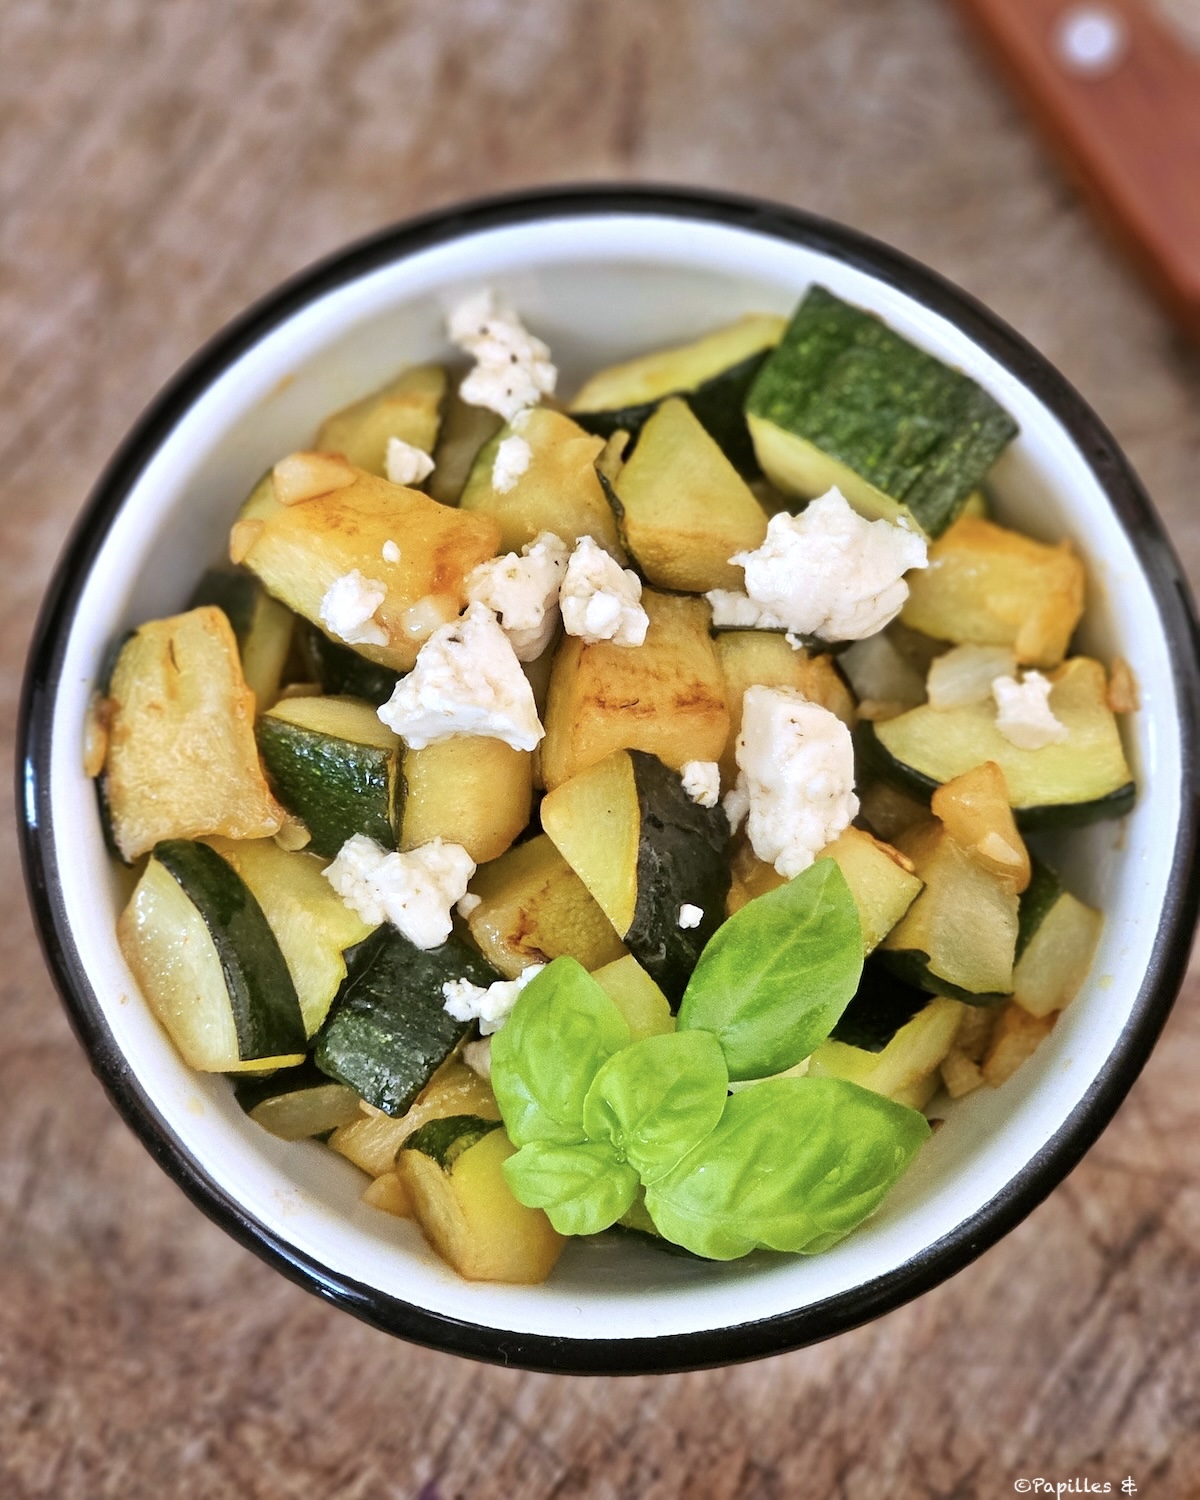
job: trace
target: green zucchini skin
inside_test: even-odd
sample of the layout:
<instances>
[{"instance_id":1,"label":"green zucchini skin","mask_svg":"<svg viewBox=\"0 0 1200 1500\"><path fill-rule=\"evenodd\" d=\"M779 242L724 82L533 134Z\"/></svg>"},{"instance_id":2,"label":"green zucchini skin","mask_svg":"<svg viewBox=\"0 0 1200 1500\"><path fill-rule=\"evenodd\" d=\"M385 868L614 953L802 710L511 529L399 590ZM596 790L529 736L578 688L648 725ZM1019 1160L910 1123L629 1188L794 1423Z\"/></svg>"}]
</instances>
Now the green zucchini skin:
<instances>
[{"instance_id":1,"label":"green zucchini skin","mask_svg":"<svg viewBox=\"0 0 1200 1500\"><path fill-rule=\"evenodd\" d=\"M309 827L312 851L326 858L335 858L345 841L355 834L366 834L387 850L397 847L395 827L404 796L397 753L332 737L264 715L256 722L256 739L270 782L281 802Z\"/></svg>"},{"instance_id":2,"label":"green zucchini skin","mask_svg":"<svg viewBox=\"0 0 1200 1500\"><path fill-rule=\"evenodd\" d=\"M813 286L802 301L777 348L767 357L748 394L747 412L805 440L853 470L889 497L906 505L929 535L938 536L954 519L1019 428L1011 416L974 381L911 344L875 316L842 301L823 287Z\"/></svg>"},{"instance_id":3,"label":"green zucchini skin","mask_svg":"<svg viewBox=\"0 0 1200 1500\"><path fill-rule=\"evenodd\" d=\"M916 990L924 990L926 999L929 994L941 995L976 1006L987 1007L1000 1004L1009 998L1008 993L975 993L955 985L933 973L928 967L926 954L911 950L898 950L878 949L877 953L880 963L901 983Z\"/></svg>"},{"instance_id":4,"label":"green zucchini skin","mask_svg":"<svg viewBox=\"0 0 1200 1500\"><path fill-rule=\"evenodd\" d=\"M1012 809L1015 821L1021 832L1035 832L1086 826L1099 821L1123 817L1131 811L1136 802L1136 783L1130 782L1103 797L1082 802L1038 805ZM860 773L858 779L863 780L872 774L927 804L941 783L894 757L876 736L872 722L861 721L854 732L856 755Z\"/></svg>"},{"instance_id":5,"label":"green zucchini skin","mask_svg":"<svg viewBox=\"0 0 1200 1500\"><path fill-rule=\"evenodd\" d=\"M697 417L744 479L757 478L761 472L744 415L744 405L750 389L769 352L762 350L711 377L692 390L668 393L653 401L601 412L571 411L572 420L587 431L606 439L620 429L630 434L630 453L642 428L660 404L672 394L684 399Z\"/></svg>"},{"instance_id":6,"label":"green zucchini skin","mask_svg":"<svg viewBox=\"0 0 1200 1500\"><path fill-rule=\"evenodd\" d=\"M877 949L865 962L858 990L831 1032L831 1039L873 1053L882 1052L897 1032L929 1003L929 991L904 981L891 971Z\"/></svg>"},{"instance_id":7,"label":"green zucchini skin","mask_svg":"<svg viewBox=\"0 0 1200 1500\"><path fill-rule=\"evenodd\" d=\"M298 995L278 943L256 899L232 867L207 845L187 840L165 840L156 845L152 854L175 880L204 920L220 959L241 1058L246 1060L302 1053L308 1048Z\"/></svg>"},{"instance_id":8,"label":"green zucchini skin","mask_svg":"<svg viewBox=\"0 0 1200 1500\"><path fill-rule=\"evenodd\" d=\"M1066 889L1056 873L1035 857L1031 857L1031 877L1029 885L1020 897L1018 913L1018 932L1015 957L1019 960L1046 918Z\"/></svg>"},{"instance_id":9,"label":"green zucchini skin","mask_svg":"<svg viewBox=\"0 0 1200 1500\"><path fill-rule=\"evenodd\" d=\"M330 1079L315 1066L311 1058L306 1058L304 1062L294 1067L276 1069L267 1075L235 1074L228 1075L234 1086L234 1095L239 1106L248 1114L260 1104L270 1099L312 1088L328 1086Z\"/></svg>"},{"instance_id":10,"label":"green zucchini skin","mask_svg":"<svg viewBox=\"0 0 1200 1500\"><path fill-rule=\"evenodd\" d=\"M469 1029L471 1023L458 1022L445 1011L442 987L445 981L464 978L484 988L503 977L455 935L435 950L419 950L395 929L386 925L357 949L356 962L315 1041L314 1058L321 1071L353 1088L366 1102L394 1117L402 1116Z\"/></svg>"},{"instance_id":11,"label":"green zucchini skin","mask_svg":"<svg viewBox=\"0 0 1200 1500\"><path fill-rule=\"evenodd\" d=\"M445 1173L452 1171L455 1161L468 1149L493 1131L501 1127L501 1122L470 1115L458 1115L429 1120L405 1139L401 1150L416 1150L436 1161Z\"/></svg>"},{"instance_id":12,"label":"green zucchini skin","mask_svg":"<svg viewBox=\"0 0 1200 1500\"><path fill-rule=\"evenodd\" d=\"M206 605L215 605L224 611L240 647L243 646L252 626L262 586L256 577L248 573L234 573L210 568L202 576L188 601L187 608L191 609Z\"/></svg>"},{"instance_id":13,"label":"green zucchini skin","mask_svg":"<svg viewBox=\"0 0 1200 1500\"><path fill-rule=\"evenodd\" d=\"M332 640L310 622L304 621L301 625L300 648L307 672L327 695L357 697L378 708L389 699L402 674L365 659L348 646Z\"/></svg>"},{"instance_id":14,"label":"green zucchini skin","mask_svg":"<svg viewBox=\"0 0 1200 1500\"><path fill-rule=\"evenodd\" d=\"M704 947L724 918L725 901L732 879L728 851L731 830L722 806L703 808L685 793L679 774L648 752L630 749L641 820L637 862L637 891L633 922L623 938L629 949L665 993L674 1012ZM685 929L678 927L679 910L684 903L701 907L705 915L697 928Z\"/></svg>"}]
</instances>

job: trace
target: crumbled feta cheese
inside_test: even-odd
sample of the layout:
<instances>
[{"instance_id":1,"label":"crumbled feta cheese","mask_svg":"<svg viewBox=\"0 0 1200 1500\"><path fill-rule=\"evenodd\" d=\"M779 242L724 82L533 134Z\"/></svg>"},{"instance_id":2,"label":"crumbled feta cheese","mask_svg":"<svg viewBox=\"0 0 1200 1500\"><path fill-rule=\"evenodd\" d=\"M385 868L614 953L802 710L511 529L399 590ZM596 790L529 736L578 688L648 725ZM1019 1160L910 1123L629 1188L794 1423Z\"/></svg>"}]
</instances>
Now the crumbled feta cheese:
<instances>
[{"instance_id":1,"label":"crumbled feta cheese","mask_svg":"<svg viewBox=\"0 0 1200 1500\"><path fill-rule=\"evenodd\" d=\"M703 920L704 914L703 909L691 903L684 903L680 909L678 917L678 926L682 929L692 929L698 927Z\"/></svg>"},{"instance_id":2,"label":"crumbled feta cheese","mask_svg":"<svg viewBox=\"0 0 1200 1500\"><path fill-rule=\"evenodd\" d=\"M463 918L468 918L482 903L482 898L478 895L469 891L458 901L456 909Z\"/></svg>"},{"instance_id":3,"label":"crumbled feta cheese","mask_svg":"<svg viewBox=\"0 0 1200 1500\"><path fill-rule=\"evenodd\" d=\"M681 769L681 774L684 790L693 801L706 808L715 807L720 795L720 779L718 763L698 760L686 762Z\"/></svg>"},{"instance_id":4,"label":"crumbled feta cheese","mask_svg":"<svg viewBox=\"0 0 1200 1500\"><path fill-rule=\"evenodd\" d=\"M447 981L442 987L444 1009L455 1019L463 1022L478 1021L481 1034L486 1037L498 1030L507 1019L522 989L544 968L545 964L534 964L527 967L513 980L499 980L484 988L464 979Z\"/></svg>"},{"instance_id":5,"label":"crumbled feta cheese","mask_svg":"<svg viewBox=\"0 0 1200 1500\"><path fill-rule=\"evenodd\" d=\"M755 854L789 879L813 864L816 854L848 826L860 807L854 792L854 754L849 730L836 716L793 689L752 686L744 693L742 727L735 750L739 773L735 811L744 799L748 807L748 834Z\"/></svg>"},{"instance_id":6,"label":"crumbled feta cheese","mask_svg":"<svg viewBox=\"0 0 1200 1500\"><path fill-rule=\"evenodd\" d=\"M491 1082L491 1040L489 1035L465 1044L462 1050L462 1061L475 1073L486 1082Z\"/></svg>"},{"instance_id":7,"label":"crumbled feta cheese","mask_svg":"<svg viewBox=\"0 0 1200 1500\"><path fill-rule=\"evenodd\" d=\"M750 808L750 799L744 776L730 789L722 800L722 805L730 825L731 831L736 833L748 816Z\"/></svg>"},{"instance_id":8,"label":"crumbled feta cheese","mask_svg":"<svg viewBox=\"0 0 1200 1500\"><path fill-rule=\"evenodd\" d=\"M398 545L394 540L389 539L385 541L382 547L382 557L384 561L393 564L399 563L402 555L401 550Z\"/></svg>"},{"instance_id":9,"label":"crumbled feta cheese","mask_svg":"<svg viewBox=\"0 0 1200 1500\"><path fill-rule=\"evenodd\" d=\"M785 622L764 609L746 594L738 590L711 590L705 595L712 608L712 625L717 628L785 630Z\"/></svg>"},{"instance_id":10,"label":"crumbled feta cheese","mask_svg":"<svg viewBox=\"0 0 1200 1500\"><path fill-rule=\"evenodd\" d=\"M1068 729L1057 719L1049 705L1049 697L1053 684L1038 671L1027 671L1019 683L1013 676L998 676L992 683L992 693L998 709L996 728L1015 747L1029 750L1036 750L1068 739Z\"/></svg>"},{"instance_id":11,"label":"crumbled feta cheese","mask_svg":"<svg viewBox=\"0 0 1200 1500\"><path fill-rule=\"evenodd\" d=\"M867 521L853 510L836 487L795 516L782 511L771 517L765 542L757 549L736 554L729 560L744 569L748 600L763 612L755 624L760 628L778 628L779 621L797 635L817 636L826 640L857 640L876 634L899 612L909 592L903 575L910 569L927 567L927 541L914 530L883 520Z\"/></svg>"},{"instance_id":12,"label":"crumbled feta cheese","mask_svg":"<svg viewBox=\"0 0 1200 1500\"><path fill-rule=\"evenodd\" d=\"M397 485L410 486L420 484L432 473L435 465L431 456L422 449L392 435L388 440L386 454L386 475L389 481Z\"/></svg>"},{"instance_id":13,"label":"crumbled feta cheese","mask_svg":"<svg viewBox=\"0 0 1200 1500\"><path fill-rule=\"evenodd\" d=\"M477 363L460 384L459 395L465 403L493 409L510 422L522 410L537 404L543 396L553 393L558 374L550 359L550 351L542 341L529 334L515 313L500 304L489 288L464 301L449 315L448 329L451 340L473 356Z\"/></svg>"},{"instance_id":14,"label":"crumbled feta cheese","mask_svg":"<svg viewBox=\"0 0 1200 1500\"><path fill-rule=\"evenodd\" d=\"M466 578L467 599L484 604L496 614L520 661L532 661L542 654L551 641L558 622L558 598L569 555L568 545L552 532L542 532L522 549L522 554L510 553L480 564Z\"/></svg>"},{"instance_id":15,"label":"crumbled feta cheese","mask_svg":"<svg viewBox=\"0 0 1200 1500\"><path fill-rule=\"evenodd\" d=\"M474 601L460 620L437 628L419 650L413 670L398 682L388 702L378 709L379 719L403 738L409 748L419 749L464 733L500 739L518 750L532 750L543 737L532 690L509 641L489 607Z\"/></svg>"},{"instance_id":16,"label":"crumbled feta cheese","mask_svg":"<svg viewBox=\"0 0 1200 1500\"><path fill-rule=\"evenodd\" d=\"M345 904L369 924L390 921L416 948L430 949L446 941L452 929L451 908L462 898L476 865L464 847L437 838L408 852L388 852L368 836L359 834L349 838L323 873Z\"/></svg>"},{"instance_id":17,"label":"crumbled feta cheese","mask_svg":"<svg viewBox=\"0 0 1200 1500\"><path fill-rule=\"evenodd\" d=\"M615 645L635 647L643 644L650 620L641 604L641 583L634 572L623 568L588 535L580 538L569 560L560 592L560 605L566 633L580 637L588 644L611 640Z\"/></svg>"},{"instance_id":18,"label":"crumbled feta cheese","mask_svg":"<svg viewBox=\"0 0 1200 1500\"><path fill-rule=\"evenodd\" d=\"M348 644L388 645L389 639L386 631L374 616L386 597L387 589L383 582L365 577L356 569L335 580L323 597L319 611L321 621L332 634Z\"/></svg>"},{"instance_id":19,"label":"crumbled feta cheese","mask_svg":"<svg viewBox=\"0 0 1200 1500\"><path fill-rule=\"evenodd\" d=\"M528 469L533 456L531 447L522 436L514 434L504 439L498 446L493 464L492 477L492 488L499 493L508 493L515 488L518 480Z\"/></svg>"}]
</instances>

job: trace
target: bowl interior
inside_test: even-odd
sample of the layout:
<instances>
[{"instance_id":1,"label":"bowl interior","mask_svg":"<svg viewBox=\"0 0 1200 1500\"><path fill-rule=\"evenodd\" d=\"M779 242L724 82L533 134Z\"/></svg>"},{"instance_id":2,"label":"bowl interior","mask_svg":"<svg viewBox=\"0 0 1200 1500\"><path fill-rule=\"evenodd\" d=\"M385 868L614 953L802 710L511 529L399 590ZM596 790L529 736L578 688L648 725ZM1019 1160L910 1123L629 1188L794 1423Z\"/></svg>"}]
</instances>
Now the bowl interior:
<instances>
[{"instance_id":1,"label":"bowl interior","mask_svg":"<svg viewBox=\"0 0 1200 1500\"><path fill-rule=\"evenodd\" d=\"M489 1328L586 1340L685 1334L742 1324L813 1306L906 1265L976 1215L1050 1142L1084 1100L1128 1024L1147 967L1168 888L1170 844L1180 817L1179 711L1164 624L1134 552L1081 451L1036 393L953 324L889 283L814 249L726 225L645 214L613 213L491 228L424 250L336 287L272 328L206 387L149 458L97 553L70 628L52 723L50 841L66 922L99 1013L166 1130L209 1178L259 1224L328 1271L440 1315ZM443 311L459 295L488 282L504 293L553 349L564 395L601 363L691 335L751 309L788 312L813 280L881 314L903 334L974 376L1018 418L1022 435L996 469L993 490L998 517L1051 541L1068 534L1087 558L1090 590L1083 645L1105 659L1118 651L1131 661L1141 687L1143 708L1128 724L1128 748L1142 790L1130 819L1073 833L1052 850L1079 895L1106 911L1106 929L1091 979L1039 1052L1000 1091L983 1090L941 1110L947 1121L876 1217L832 1252L810 1259L761 1255L728 1265L702 1265L609 1237L572 1243L548 1284L533 1289L469 1284L436 1259L412 1225L361 1205L361 1174L321 1145L280 1143L242 1117L226 1081L189 1072L143 1005L115 942L114 921L129 885L105 855L93 789L80 766L84 713L106 646L125 627L181 607L204 564L222 556L231 518L258 476L282 453L308 443L321 416L376 387L405 362L451 355L443 334Z\"/></svg>"}]
</instances>

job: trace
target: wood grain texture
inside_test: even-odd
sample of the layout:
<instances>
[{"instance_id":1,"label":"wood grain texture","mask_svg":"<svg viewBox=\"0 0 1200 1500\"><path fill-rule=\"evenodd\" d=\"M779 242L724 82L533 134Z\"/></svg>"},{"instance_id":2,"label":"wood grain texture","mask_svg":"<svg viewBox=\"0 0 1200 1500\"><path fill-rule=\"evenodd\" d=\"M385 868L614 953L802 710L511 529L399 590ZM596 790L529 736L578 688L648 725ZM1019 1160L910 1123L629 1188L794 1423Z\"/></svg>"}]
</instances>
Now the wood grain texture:
<instances>
[{"instance_id":1,"label":"wood grain texture","mask_svg":"<svg viewBox=\"0 0 1200 1500\"><path fill-rule=\"evenodd\" d=\"M7 1500L507 1499L730 1500L742 1497L987 1497L1011 1494L1015 1477L1134 1479L1144 1497L1193 1496L1200 1473L1200 1162L1200 1025L1193 982L1142 1082L1087 1161L1020 1229L952 1282L882 1321L818 1348L744 1368L667 1378L568 1380L483 1368L390 1341L292 1287L210 1226L152 1163L91 1079L39 960L19 885L8 797L11 732L24 649L44 581L100 465L156 388L207 335L282 276L380 223L469 194L551 180L625 176L706 183L768 194L851 222L925 259L1005 314L1077 382L1131 452L1195 576L1200 573L1200 366L1100 239L940 0L457 0L257 0L8 0L0 9L0 435L0 699L5 751L0 907L0 1102L0 1496Z\"/></svg>"}]
</instances>

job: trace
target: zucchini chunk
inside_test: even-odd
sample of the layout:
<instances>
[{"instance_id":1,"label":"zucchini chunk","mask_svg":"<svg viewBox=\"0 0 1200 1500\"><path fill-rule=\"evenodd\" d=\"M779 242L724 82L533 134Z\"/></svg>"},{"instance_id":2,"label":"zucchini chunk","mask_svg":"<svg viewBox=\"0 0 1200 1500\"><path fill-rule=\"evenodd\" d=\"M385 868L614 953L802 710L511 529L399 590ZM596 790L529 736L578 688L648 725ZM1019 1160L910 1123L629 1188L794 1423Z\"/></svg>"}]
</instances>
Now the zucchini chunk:
<instances>
[{"instance_id":1,"label":"zucchini chunk","mask_svg":"<svg viewBox=\"0 0 1200 1500\"><path fill-rule=\"evenodd\" d=\"M832 858L839 865L858 909L865 953L873 951L909 908L923 885L909 859L865 830L851 826L821 850L816 859ZM733 882L726 907L730 915L753 899L788 882L773 866L758 859L747 843L740 846L733 858Z\"/></svg>"},{"instance_id":2,"label":"zucchini chunk","mask_svg":"<svg viewBox=\"0 0 1200 1500\"><path fill-rule=\"evenodd\" d=\"M867 1052L881 1053L898 1031L930 1003L929 993L900 981L879 959L869 959L864 965L858 990L830 1034L831 1039Z\"/></svg>"},{"instance_id":3,"label":"zucchini chunk","mask_svg":"<svg viewBox=\"0 0 1200 1500\"><path fill-rule=\"evenodd\" d=\"M1041 1017L1032 1015L1013 1000L999 1012L981 1068L984 1083L995 1088L1006 1082L1037 1049L1053 1028L1057 1018L1057 1011Z\"/></svg>"},{"instance_id":4,"label":"zucchini chunk","mask_svg":"<svg viewBox=\"0 0 1200 1500\"><path fill-rule=\"evenodd\" d=\"M685 402L673 397L663 402L648 420L632 457L624 465L614 485L623 542L647 579L659 587L697 592L713 589L741 589L743 571L728 560L734 553L759 547L767 534L767 515L734 467Z\"/></svg>"},{"instance_id":5,"label":"zucchini chunk","mask_svg":"<svg viewBox=\"0 0 1200 1500\"><path fill-rule=\"evenodd\" d=\"M782 635L754 630L738 630L718 633L713 643L723 679L730 723L728 736L720 760L723 783L730 787L737 778L735 751L741 728L744 692L752 685L796 688L810 701L828 709L852 729L856 721L854 699L829 654L810 655L805 649L793 649Z\"/></svg>"},{"instance_id":6,"label":"zucchini chunk","mask_svg":"<svg viewBox=\"0 0 1200 1500\"><path fill-rule=\"evenodd\" d=\"M541 766L547 788L552 788L618 749L643 749L678 771L688 760L718 760L726 744L730 727L724 682L709 633L710 609L705 601L643 589L642 602L650 621L644 645L635 649L602 642L589 646L579 637L565 635L555 655L544 722L547 735L541 745Z\"/></svg>"},{"instance_id":7,"label":"zucchini chunk","mask_svg":"<svg viewBox=\"0 0 1200 1500\"><path fill-rule=\"evenodd\" d=\"M937 1069L952 1049L966 1006L953 999L939 996L929 1000L911 1019L899 1027L880 1051L831 1039L820 1046L810 1057L808 1076L840 1077L915 1108L923 1108L938 1088Z\"/></svg>"},{"instance_id":8,"label":"zucchini chunk","mask_svg":"<svg viewBox=\"0 0 1200 1500\"><path fill-rule=\"evenodd\" d=\"M380 721L371 705L347 697L286 698L260 719L257 728L258 744L271 781L283 805L302 820L312 835L311 851L326 858L334 858L351 835L364 833L386 848L395 848L403 796L400 739Z\"/></svg>"},{"instance_id":9,"label":"zucchini chunk","mask_svg":"<svg viewBox=\"0 0 1200 1500\"><path fill-rule=\"evenodd\" d=\"M386 457L389 438L396 437L432 456L438 436L441 408L446 395L447 379L445 370L437 364L409 367L384 387L328 417L321 425L315 444L317 451L341 454L355 467L382 478L386 473Z\"/></svg>"},{"instance_id":10,"label":"zucchini chunk","mask_svg":"<svg viewBox=\"0 0 1200 1500\"><path fill-rule=\"evenodd\" d=\"M469 1023L458 1022L444 1010L443 983L464 978L485 988L501 976L456 935L435 949L419 950L395 929L385 924L361 949L329 1017L317 1037L314 1055L318 1068L354 1089L363 1100L395 1118L404 1115L469 1029Z\"/></svg>"},{"instance_id":11,"label":"zucchini chunk","mask_svg":"<svg viewBox=\"0 0 1200 1500\"><path fill-rule=\"evenodd\" d=\"M1031 880L1020 904L1016 962L1013 979L1013 998L1027 1013L1040 1018L1065 1008L1080 989L1091 968L1105 921L1101 912L1087 906L1065 890L1058 876L1042 863L1035 861Z\"/></svg>"},{"instance_id":12,"label":"zucchini chunk","mask_svg":"<svg viewBox=\"0 0 1200 1500\"><path fill-rule=\"evenodd\" d=\"M331 1148L374 1177L392 1172L398 1152L409 1135L428 1121L451 1115L468 1114L498 1121L499 1109L490 1086L460 1062L451 1059L439 1069L408 1112L398 1119L373 1110L368 1114L363 1113L335 1131L328 1143Z\"/></svg>"},{"instance_id":13,"label":"zucchini chunk","mask_svg":"<svg viewBox=\"0 0 1200 1500\"><path fill-rule=\"evenodd\" d=\"M777 348L766 359L749 392L745 409L758 460L770 481L786 494L811 500L837 485L851 505L868 519L909 517L931 537L942 534L1019 429L1009 414L974 381L911 344L875 316L840 300L823 287L813 286L802 301Z\"/></svg>"},{"instance_id":14,"label":"zucchini chunk","mask_svg":"<svg viewBox=\"0 0 1200 1500\"><path fill-rule=\"evenodd\" d=\"M240 876L259 905L278 942L296 989L307 1036L312 1037L322 1024L347 972L344 952L368 938L374 929L346 905L323 877L323 861L312 853L283 851L273 840L230 840L213 837L207 841Z\"/></svg>"},{"instance_id":15,"label":"zucchini chunk","mask_svg":"<svg viewBox=\"0 0 1200 1500\"><path fill-rule=\"evenodd\" d=\"M400 1153L397 1170L410 1195L414 1215L433 1249L466 1279L536 1285L547 1278L567 1241L555 1232L544 1212L519 1205L509 1188L501 1167L515 1151L502 1128L467 1115L453 1121L435 1121L411 1136Z\"/></svg>"},{"instance_id":16,"label":"zucchini chunk","mask_svg":"<svg viewBox=\"0 0 1200 1500\"><path fill-rule=\"evenodd\" d=\"M609 918L547 835L542 834L512 847L505 855L480 868L471 882L471 893L480 897L480 903L467 918L470 933L486 958L507 978L516 978L527 966L567 954L591 971L622 957L626 951Z\"/></svg>"},{"instance_id":17,"label":"zucchini chunk","mask_svg":"<svg viewBox=\"0 0 1200 1500\"><path fill-rule=\"evenodd\" d=\"M503 424L502 417L488 409L471 405L461 400L456 389L446 401L437 444L432 452L435 468L426 483L427 492L440 503L457 506L479 452L495 435Z\"/></svg>"},{"instance_id":18,"label":"zucchini chunk","mask_svg":"<svg viewBox=\"0 0 1200 1500\"><path fill-rule=\"evenodd\" d=\"M458 735L419 750L405 750L402 764L405 790L400 845L402 850L414 849L436 837L464 846L478 866L501 856L529 824L532 796L532 752L517 751L502 741L478 735Z\"/></svg>"},{"instance_id":19,"label":"zucchini chunk","mask_svg":"<svg viewBox=\"0 0 1200 1500\"><path fill-rule=\"evenodd\" d=\"M722 921L730 877L728 854L730 827L722 807L704 808L689 797L678 773L642 750L621 750L576 775L547 794L540 809L543 828L605 912L629 950L676 1007L705 945ZM679 917L685 904L699 907L704 914L696 927L682 928Z\"/></svg>"},{"instance_id":20,"label":"zucchini chunk","mask_svg":"<svg viewBox=\"0 0 1200 1500\"><path fill-rule=\"evenodd\" d=\"M661 989L631 954L598 968L592 975L622 1012L634 1041L675 1030L675 1025L669 1002Z\"/></svg>"},{"instance_id":21,"label":"zucchini chunk","mask_svg":"<svg viewBox=\"0 0 1200 1500\"><path fill-rule=\"evenodd\" d=\"M1053 547L979 517L962 516L929 548L929 567L909 574L909 595L900 614L903 622L931 637L960 644L1011 646L1020 664L1044 668L1055 668L1062 662L1085 605L1085 577L1083 563L1066 539Z\"/></svg>"},{"instance_id":22,"label":"zucchini chunk","mask_svg":"<svg viewBox=\"0 0 1200 1500\"><path fill-rule=\"evenodd\" d=\"M1031 871L1030 857L1016 825L1010 805L1003 772L993 761L984 763L942 785L932 794L931 809L958 845L986 870L1007 883L1019 894L1029 886Z\"/></svg>"},{"instance_id":23,"label":"zucchini chunk","mask_svg":"<svg viewBox=\"0 0 1200 1500\"><path fill-rule=\"evenodd\" d=\"M1068 731L1067 740L1032 751L1017 748L996 729L996 706L990 701L940 711L924 705L882 723L860 725L860 745L870 766L913 794L928 796L938 785L990 760L1002 769L1018 828L1025 830L1078 826L1103 818L1124 816L1134 804L1135 790L1115 719L1106 701L1107 681L1103 665L1086 657L1069 659L1052 675L1051 710Z\"/></svg>"},{"instance_id":24,"label":"zucchini chunk","mask_svg":"<svg viewBox=\"0 0 1200 1500\"><path fill-rule=\"evenodd\" d=\"M900 850L910 857L925 886L877 950L894 974L916 987L980 1005L995 1004L1010 995L1018 925L1018 898L1011 881L1000 879L960 847L941 822L934 821L899 838Z\"/></svg>"},{"instance_id":25,"label":"zucchini chunk","mask_svg":"<svg viewBox=\"0 0 1200 1500\"><path fill-rule=\"evenodd\" d=\"M359 469L352 484L288 507L277 502L270 474L259 484L244 505L231 533L231 557L247 566L276 598L319 627L322 601L334 582L355 570L386 585L387 595L374 616L389 638L386 645L361 644L355 648L367 659L400 672L409 671L428 632L431 612L443 620L453 619L465 605L464 578L475 566L495 555L500 534L494 519L485 515L460 513L415 490L394 484ZM384 560L382 547L391 540L400 544L400 561Z\"/></svg>"},{"instance_id":26,"label":"zucchini chunk","mask_svg":"<svg viewBox=\"0 0 1200 1500\"><path fill-rule=\"evenodd\" d=\"M354 1091L341 1084L333 1082L309 1061L297 1067L278 1070L267 1078L240 1078L235 1085L235 1095L239 1104L251 1119L278 1138L291 1141L323 1135L359 1117L359 1100Z\"/></svg>"},{"instance_id":27,"label":"zucchini chunk","mask_svg":"<svg viewBox=\"0 0 1200 1500\"><path fill-rule=\"evenodd\" d=\"M400 677L400 673L363 658L352 648L334 641L307 620L297 620L298 654L303 667L300 680L317 683L324 694L359 699L377 708L389 699Z\"/></svg>"},{"instance_id":28,"label":"zucchini chunk","mask_svg":"<svg viewBox=\"0 0 1200 1500\"><path fill-rule=\"evenodd\" d=\"M548 407L534 407L519 420L519 434L531 450L530 464L511 489L503 493L493 487L492 474L497 448L515 430L506 424L478 453L459 502L460 511L493 518L500 528L499 545L494 551L518 551L543 531L552 531L570 545L586 534L624 561L616 523L594 466L605 441L584 431L567 416Z\"/></svg>"},{"instance_id":29,"label":"zucchini chunk","mask_svg":"<svg viewBox=\"0 0 1200 1500\"><path fill-rule=\"evenodd\" d=\"M253 894L232 867L207 845L183 840L159 842L117 924L118 943L150 1007L189 1066L200 1071L257 1071L302 1063L307 1041L298 997L279 944Z\"/></svg>"},{"instance_id":30,"label":"zucchini chunk","mask_svg":"<svg viewBox=\"0 0 1200 1500\"><path fill-rule=\"evenodd\" d=\"M111 675L108 692L108 744L101 786L115 847L129 864L161 841L221 833L234 838L266 838L281 829L285 815L264 778L254 737L254 696L244 680L235 635L222 610L205 605L181 615L144 624L123 645Z\"/></svg>"},{"instance_id":31,"label":"zucchini chunk","mask_svg":"<svg viewBox=\"0 0 1200 1500\"><path fill-rule=\"evenodd\" d=\"M778 343L787 322L782 316L767 314L747 314L733 323L717 329L688 344L655 351L595 373L580 390L568 409L581 426L605 438L622 429L635 439L664 398L681 395L739 472L753 478L759 471L743 412L746 394L768 351Z\"/></svg>"},{"instance_id":32,"label":"zucchini chunk","mask_svg":"<svg viewBox=\"0 0 1200 1500\"><path fill-rule=\"evenodd\" d=\"M255 695L256 711L261 714L271 707L278 698L285 665L291 651L296 617L289 609L270 596L256 578L246 573L233 574L212 569L203 575L189 602L189 609L204 605L215 605L224 611L237 639L244 679Z\"/></svg>"}]
</instances>

